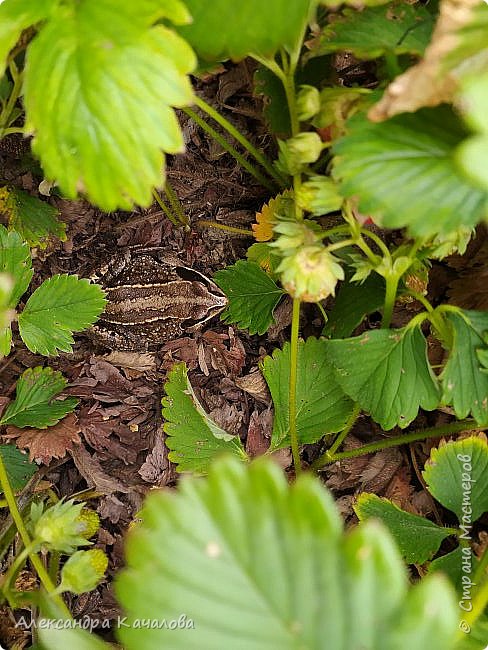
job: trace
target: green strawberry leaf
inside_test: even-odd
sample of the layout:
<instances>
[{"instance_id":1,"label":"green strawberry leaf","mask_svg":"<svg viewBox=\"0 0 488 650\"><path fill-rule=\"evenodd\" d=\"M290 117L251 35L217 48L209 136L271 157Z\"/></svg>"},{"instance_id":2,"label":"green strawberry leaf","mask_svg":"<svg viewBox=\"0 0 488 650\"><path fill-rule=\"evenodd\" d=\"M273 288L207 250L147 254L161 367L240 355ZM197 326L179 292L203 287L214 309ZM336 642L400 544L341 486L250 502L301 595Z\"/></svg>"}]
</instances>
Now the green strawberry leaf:
<instances>
[{"instance_id":1,"label":"green strawberry leaf","mask_svg":"<svg viewBox=\"0 0 488 650\"><path fill-rule=\"evenodd\" d=\"M29 461L27 456L20 451L15 445L10 444L0 445L0 451L7 473L11 487L15 491L21 490L38 469L37 465Z\"/></svg>"},{"instance_id":2,"label":"green strawberry leaf","mask_svg":"<svg viewBox=\"0 0 488 650\"><path fill-rule=\"evenodd\" d=\"M47 17L52 8L57 4L59 0L4 0L0 4L0 79L4 72L7 57L10 51L18 41L23 30Z\"/></svg>"},{"instance_id":3,"label":"green strawberry leaf","mask_svg":"<svg viewBox=\"0 0 488 650\"><path fill-rule=\"evenodd\" d=\"M446 316L452 328L452 344L447 363L440 376L443 390L442 402L447 405L452 405L457 418L463 419L471 413L478 423L484 425L488 424L488 373L481 367L486 353L485 333L488 332L488 313L482 312L460 310L456 312L449 312Z\"/></svg>"},{"instance_id":4,"label":"green strawberry leaf","mask_svg":"<svg viewBox=\"0 0 488 650\"><path fill-rule=\"evenodd\" d=\"M402 561L390 536L378 522L367 522L345 536L332 497L315 476L303 474L291 487L278 466L267 458L248 465L233 459L221 459L212 465L208 478L184 477L176 491L155 491L148 496L141 512L141 523L134 527L127 541L126 565L117 578L116 592L127 616L126 625L118 627L118 637L126 650L195 647L196 634L198 648L230 648L238 650L317 648L380 650L385 649L447 650L453 647L458 619L457 604L452 587L441 576L433 576L410 588ZM175 621L165 626L138 626L140 620Z\"/></svg>"},{"instance_id":5,"label":"green strawberry leaf","mask_svg":"<svg viewBox=\"0 0 488 650\"><path fill-rule=\"evenodd\" d=\"M412 5L406 2L391 2L386 5L378 7L369 7L360 11L349 9L345 9L340 17L324 29L315 55L347 50L362 59L372 59L377 58L387 53L393 53L397 55L408 53L421 56L430 40L434 22L433 18L427 9L420 5Z\"/></svg>"},{"instance_id":6,"label":"green strawberry leaf","mask_svg":"<svg viewBox=\"0 0 488 650\"><path fill-rule=\"evenodd\" d=\"M427 359L427 345L419 326L394 330L382 329L367 332L360 336L342 340L327 340L327 357L335 368L337 380L345 392L366 412L387 431L396 426L404 429L414 420L420 407L426 410L434 410L439 404L439 386Z\"/></svg>"},{"instance_id":7,"label":"green strawberry leaf","mask_svg":"<svg viewBox=\"0 0 488 650\"><path fill-rule=\"evenodd\" d=\"M211 420L199 402L188 379L185 363L177 363L170 372L165 387L166 396L162 401L162 414L165 421L164 430L167 435L166 445L170 451L168 458L176 464L179 472L190 471L197 474L205 474L215 457L225 452L235 454L243 461L247 458L239 437L228 433L222 429Z\"/></svg>"},{"instance_id":8,"label":"green strawberry leaf","mask_svg":"<svg viewBox=\"0 0 488 650\"><path fill-rule=\"evenodd\" d=\"M354 404L346 395L336 379L327 354L326 341L310 337L305 342L299 340L297 369L296 414L297 435L300 445L316 442L326 435L342 430L351 414ZM289 425L289 388L290 366L290 345L287 341L282 350L274 350L273 355L265 358L262 365L262 371L270 390L275 408L271 449L276 449L290 446Z\"/></svg>"},{"instance_id":9,"label":"green strawberry leaf","mask_svg":"<svg viewBox=\"0 0 488 650\"><path fill-rule=\"evenodd\" d=\"M442 572L447 576L458 592L461 592L462 588L463 564L463 558L470 557L472 562L472 567L475 567L476 559L473 554L471 548L467 547L463 552L462 546L457 546L454 550L446 554L436 558L429 564L428 573Z\"/></svg>"},{"instance_id":10,"label":"green strawberry leaf","mask_svg":"<svg viewBox=\"0 0 488 650\"><path fill-rule=\"evenodd\" d=\"M364 114L356 114L347 123L348 133L334 145L335 161L334 176L342 181L341 192L345 197L358 196L361 213L371 215L384 226L390 228L408 228L413 236L430 237L451 232L462 226L473 227L485 217L488 194L469 182L459 169L455 159L457 146L466 138L466 131L449 107L441 106L433 109L423 109L412 114L402 114L379 124L370 122Z\"/></svg>"},{"instance_id":11,"label":"green strawberry leaf","mask_svg":"<svg viewBox=\"0 0 488 650\"><path fill-rule=\"evenodd\" d=\"M388 499L379 497L375 494L361 493L357 499L354 509L361 522L371 518L380 519L388 529L395 540L402 556L407 563L422 564L431 558L438 550L443 540L451 535L456 534L456 530L441 527L423 517L402 510Z\"/></svg>"},{"instance_id":12,"label":"green strawberry leaf","mask_svg":"<svg viewBox=\"0 0 488 650\"><path fill-rule=\"evenodd\" d=\"M295 0L291 3L287 0L248 0L238 3L234 3L227 0L214 0L210 3L206 0L184 0L193 19L191 23L178 28L178 32L189 42L202 60L214 62L226 59L240 60L249 55L258 55L265 58L272 58L281 47L291 51L302 37L316 2L315 0Z\"/></svg>"},{"instance_id":13,"label":"green strawberry leaf","mask_svg":"<svg viewBox=\"0 0 488 650\"><path fill-rule=\"evenodd\" d=\"M57 355L59 350L69 352L74 341L72 332L81 331L94 323L102 312L106 301L100 287L76 276L63 274L54 276L44 282L29 298L23 311L18 318L20 335L29 350L48 356Z\"/></svg>"},{"instance_id":14,"label":"green strawberry leaf","mask_svg":"<svg viewBox=\"0 0 488 650\"><path fill-rule=\"evenodd\" d=\"M134 203L147 206L152 200L152 189L162 184L163 152L175 153L183 150L183 139L173 108L192 103L192 89L187 75L194 67L194 55L188 44L163 24L152 25L157 19L168 16L163 2L121 3L117 0L84 0L83 2L61 3L29 48L25 71L24 100L26 111L26 130L34 133L33 150L39 156L47 178L56 180L68 198L75 198L81 190L91 201L108 212L118 208L131 209ZM180 3L171 2L170 6L181 10Z\"/></svg>"},{"instance_id":15,"label":"green strawberry leaf","mask_svg":"<svg viewBox=\"0 0 488 650\"><path fill-rule=\"evenodd\" d=\"M8 188L8 196L4 200L5 210L8 214L10 227L18 232L30 247L46 248L49 237L53 236L65 241L66 237L65 233L66 225L56 219L59 213L57 209L44 201L40 200L17 188Z\"/></svg>"},{"instance_id":16,"label":"green strawberry leaf","mask_svg":"<svg viewBox=\"0 0 488 650\"><path fill-rule=\"evenodd\" d=\"M8 232L4 226L0 224L0 273L4 273L10 276L14 283L10 296L9 302L7 306L12 309L16 307L21 297L27 289L33 276L32 262L29 247L22 239L18 233L14 231Z\"/></svg>"},{"instance_id":17,"label":"green strawberry leaf","mask_svg":"<svg viewBox=\"0 0 488 650\"><path fill-rule=\"evenodd\" d=\"M348 281L341 283L332 308L328 315L328 320L322 332L324 336L340 339L350 336L356 327L362 322L366 315L378 310L383 306L385 295L385 283L383 278L374 272L362 283L355 283Z\"/></svg>"},{"instance_id":18,"label":"green strawberry leaf","mask_svg":"<svg viewBox=\"0 0 488 650\"><path fill-rule=\"evenodd\" d=\"M60 372L48 367L36 367L27 369L21 376L17 383L15 400L7 406L0 421L2 425L10 424L20 427L28 426L43 429L56 424L66 415L74 410L79 401L75 398L69 397L62 401L53 399L66 387L67 382Z\"/></svg>"},{"instance_id":19,"label":"green strawberry leaf","mask_svg":"<svg viewBox=\"0 0 488 650\"><path fill-rule=\"evenodd\" d=\"M0 356L6 356L10 353L12 338L10 319L21 297L27 289L33 276L32 262L29 248L17 232L8 232L4 226L0 224L0 273L4 278L3 282L7 284L4 288L5 295L2 305L5 317L0 324ZM4 191L0 190L0 211L3 207ZM9 318L9 310L12 312Z\"/></svg>"},{"instance_id":20,"label":"green strawberry leaf","mask_svg":"<svg viewBox=\"0 0 488 650\"><path fill-rule=\"evenodd\" d=\"M485 436L473 436L468 438L450 442L433 449L422 475L432 496L446 508L455 513L459 520L462 533L469 538L472 525L478 518L488 511L488 444Z\"/></svg>"},{"instance_id":21,"label":"green strawberry leaf","mask_svg":"<svg viewBox=\"0 0 488 650\"><path fill-rule=\"evenodd\" d=\"M263 111L268 127L273 134L284 139L288 138L291 134L291 129L289 112L286 106L286 95L282 83L279 78L264 66L259 66L254 74L254 93L259 96L263 96L267 99L264 102Z\"/></svg>"},{"instance_id":22,"label":"green strawberry leaf","mask_svg":"<svg viewBox=\"0 0 488 650\"><path fill-rule=\"evenodd\" d=\"M104 641L98 636L79 626L58 626L50 624L48 619L39 618L37 622L38 636L42 644L32 650L63 650L68 647L74 650L114 650L114 645Z\"/></svg>"},{"instance_id":23,"label":"green strawberry leaf","mask_svg":"<svg viewBox=\"0 0 488 650\"><path fill-rule=\"evenodd\" d=\"M488 104L488 73L483 74L477 74L462 82L462 102L466 109L463 116L469 125L478 132L461 143L456 153L456 160L467 175L474 182L488 190L488 129L483 108Z\"/></svg>"},{"instance_id":24,"label":"green strawberry leaf","mask_svg":"<svg viewBox=\"0 0 488 650\"><path fill-rule=\"evenodd\" d=\"M279 288L269 275L263 271L257 263L243 260L239 260L232 266L217 272L214 276L214 280L226 295L229 301L228 306L222 314L221 319L225 322L236 323L241 329L247 329L252 334L263 334L273 322L273 310L285 292Z\"/></svg>"}]
</instances>

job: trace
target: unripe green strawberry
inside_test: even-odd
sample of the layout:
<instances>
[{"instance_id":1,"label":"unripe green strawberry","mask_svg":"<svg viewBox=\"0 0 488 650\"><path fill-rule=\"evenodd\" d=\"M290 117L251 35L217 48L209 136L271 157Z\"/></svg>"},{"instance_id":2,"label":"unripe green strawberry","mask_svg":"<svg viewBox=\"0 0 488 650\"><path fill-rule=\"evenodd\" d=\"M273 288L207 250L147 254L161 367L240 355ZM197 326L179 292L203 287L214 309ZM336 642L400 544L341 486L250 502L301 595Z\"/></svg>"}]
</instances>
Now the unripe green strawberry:
<instances>
[{"instance_id":1,"label":"unripe green strawberry","mask_svg":"<svg viewBox=\"0 0 488 650\"><path fill-rule=\"evenodd\" d=\"M108 566L108 559L105 553L100 549L91 549L87 551L77 551L70 557L63 567L61 574L61 584L58 591L69 591L76 594L80 594L93 590L102 579Z\"/></svg>"},{"instance_id":2,"label":"unripe green strawberry","mask_svg":"<svg viewBox=\"0 0 488 650\"><path fill-rule=\"evenodd\" d=\"M316 87L309 85L301 85L298 93L296 102L298 119L303 122L308 120L315 116L319 111L321 107L320 92Z\"/></svg>"},{"instance_id":3,"label":"unripe green strawberry","mask_svg":"<svg viewBox=\"0 0 488 650\"><path fill-rule=\"evenodd\" d=\"M100 520L98 514L94 511L88 508L83 508L78 518L78 521L80 525L79 533L85 538L88 539L94 535L98 531L100 524Z\"/></svg>"},{"instance_id":4,"label":"unripe green strawberry","mask_svg":"<svg viewBox=\"0 0 488 650\"><path fill-rule=\"evenodd\" d=\"M281 279L282 285L291 296L305 302L317 302L324 299L330 295L335 295L335 287L338 280L344 279L344 272L337 259L323 247L319 245L305 246L292 255L285 257L276 271L282 272Z\"/></svg>"}]
</instances>

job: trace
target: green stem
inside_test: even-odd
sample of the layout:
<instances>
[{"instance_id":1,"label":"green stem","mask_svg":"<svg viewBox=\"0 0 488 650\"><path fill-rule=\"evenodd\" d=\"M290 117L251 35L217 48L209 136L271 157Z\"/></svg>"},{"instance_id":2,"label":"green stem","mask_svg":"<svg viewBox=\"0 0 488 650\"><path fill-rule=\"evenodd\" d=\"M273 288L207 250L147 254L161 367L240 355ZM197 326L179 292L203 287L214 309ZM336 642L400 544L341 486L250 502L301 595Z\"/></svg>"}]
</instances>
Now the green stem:
<instances>
[{"instance_id":1,"label":"green stem","mask_svg":"<svg viewBox=\"0 0 488 650\"><path fill-rule=\"evenodd\" d=\"M315 303L321 313L325 324L328 322L328 318L326 313L321 303L320 302L316 302L318 303Z\"/></svg>"},{"instance_id":2,"label":"green stem","mask_svg":"<svg viewBox=\"0 0 488 650\"><path fill-rule=\"evenodd\" d=\"M49 564L49 574L51 579L54 584L57 582L60 564L60 553L57 551L52 551L51 554Z\"/></svg>"},{"instance_id":3,"label":"green stem","mask_svg":"<svg viewBox=\"0 0 488 650\"><path fill-rule=\"evenodd\" d=\"M488 547L485 547L483 554L479 562L474 574L473 579L473 583L476 584L480 583L482 579L488 568Z\"/></svg>"},{"instance_id":4,"label":"green stem","mask_svg":"<svg viewBox=\"0 0 488 650\"><path fill-rule=\"evenodd\" d=\"M15 497L11 487L3 459L0 453L0 484L2 488L9 507L9 510L18 532L23 542L26 549L32 549L32 540L31 540L17 505ZM42 584L47 592L52 596L59 608L67 618L71 618L71 614L60 596L54 594L55 587L47 571L38 555L32 550L28 551L29 558L37 573Z\"/></svg>"},{"instance_id":5,"label":"green stem","mask_svg":"<svg viewBox=\"0 0 488 650\"><path fill-rule=\"evenodd\" d=\"M244 136L224 117L217 111L200 97L196 96L195 103L199 108L213 119L233 137L237 141L243 146L277 183L282 188L286 187L286 184L271 162Z\"/></svg>"},{"instance_id":6,"label":"green stem","mask_svg":"<svg viewBox=\"0 0 488 650\"><path fill-rule=\"evenodd\" d=\"M395 274L389 275L385 278L386 282L386 289L382 322L380 326L384 329L390 328L390 325L392 316L396 298L399 280L399 276Z\"/></svg>"},{"instance_id":7,"label":"green stem","mask_svg":"<svg viewBox=\"0 0 488 650\"><path fill-rule=\"evenodd\" d=\"M166 216L173 225L177 227L180 225L177 219L166 204L162 199L158 192L154 188L152 192L154 198Z\"/></svg>"},{"instance_id":8,"label":"green stem","mask_svg":"<svg viewBox=\"0 0 488 650\"><path fill-rule=\"evenodd\" d=\"M296 101L295 81L294 77L296 65L291 62L282 79L288 106L290 117L291 133L292 137L297 135L300 131L300 128L297 110Z\"/></svg>"},{"instance_id":9,"label":"green stem","mask_svg":"<svg viewBox=\"0 0 488 650\"><path fill-rule=\"evenodd\" d=\"M373 266L375 267L380 263L381 258L373 252L369 246L364 240L360 234L355 240L355 244L359 247L366 256Z\"/></svg>"},{"instance_id":10,"label":"green stem","mask_svg":"<svg viewBox=\"0 0 488 650\"><path fill-rule=\"evenodd\" d=\"M9 599L9 593L11 590L11 583L15 580L19 570L28 557L29 553L33 551L33 546L32 544L30 548L24 547L21 552L19 552L5 574L2 581L1 588L4 595Z\"/></svg>"},{"instance_id":11,"label":"green stem","mask_svg":"<svg viewBox=\"0 0 488 650\"><path fill-rule=\"evenodd\" d=\"M17 129L9 128L11 115L15 107L15 105L22 91L23 77L23 71L19 72L15 63L12 59L9 68L14 83L9 97L3 109L0 114L0 140L9 133L17 132Z\"/></svg>"},{"instance_id":12,"label":"green stem","mask_svg":"<svg viewBox=\"0 0 488 650\"><path fill-rule=\"evenodd\" d=\"M398 58L395 52L386 50L384 54L385 58L386 68L388 75L391 80L400 75L402 71L398 62Z\"/></svg>"},{"instance_id":13,"label":"green stem","mask_svg":"<svg viewBox=\"0 0 488 650\"><path fill-rule=\"evenodd\" d=\"M214 222L207 220L200 220L196 222L196 226L204 226L213 228L223 230L227 232L239 234L249 236L254 236L253 230L244 229Z\"/></svg>"},{"instance_id":14,"label":"green stem","mask_svg":"<svg viewBox=\"0 0 488 650\"><path fill-rule=\"evenodd\" d=\"M257 169L247 160L224 138L204 120L190 108L187 107L182 110L197 124L207 133L245 169L265 187L274 194L276 189L274 185Z\"/></svg>"},{"instance_id":15,"label":"green stem","mask_svg":"<svg viewBox=\"0 0 488 650\"><path fill-rule=\"evenodd\" d=\"M189 224L187 216L185 214L180 201L173 189L168 179L165 180L164 190L171 207L176 215L180 224L187 227Z\"/></svg>"},{"instance_id":16,"label":"green stem","mask_svg":"<svg viewBox=\"0 0 488 650\"><path fill-rule=\"evenodd\" d=\"M368 237L375 242L380 249L383 253L383 255L387 258L391 257L390 251L386 245L379 236L365 228L361 228L360 234Z\"/></svg>"},{"instance_id":17,"label":"green stem","mask_svg":"<svg viewBox=\"0 0 488 650\"><path fill-rule=\"evenodd\" d=\"M468 624L469 632L477 620L483 613L488 603L488 578L475 593L475 595L471 603L471 610L465 613L463 617L464 622ZM465 633L463 630L458 632L459 637L464 637Z\"/></svg>"},{"instance_id":18,"label":"green stem","mask_svg":"<svg viewBox=\"0 0 488 650\"><path fill-rule=\"evenodd\" d=\"M358 457L392 447L430 438L440 437L451 434L467 430L476 430L482 428L477 426L475 420L466 420L459 422L455 422L439 427L421 430L387 439L382 441L366 444L361 447L334 454L327 458L322 457L323 465L324 465L351 458Z\"/></svg>"},{"instance_id":19,"label":"green stem","mask_svg":"<svg viewBox=\"0 0 488 650\"><path fill-rule=\"evenodd\" d=\"M13 134L24 134L25 132L24 128L22 127L9 127L11 128L6 128L1 130L0 133L0 139L8 135Z\"/></svg>"},{"instance_id":20,"label":"green stem","mask_svg":"<svg viewBox=\"0 0 488 650\"><path fill-rule=\"evenodd\" d=\"M299 320L300 312L300 299L294 297L293 302L292 324L290 346L290 367L289 390L289 427L292 453L296 477L301 473L301 466L296 421L296 395L297 383L298 351Z\"/></svg>"},{"instance_id":21,"label":"green stem","mask_svg":"<svg viewBox=\"0 0 488 650\"><path fill-rule=\"evenodd\" d=\"M329 462L332 457L336 454L337 450L350 432L356 421L361 411L361 407L356 402L343 430L338 435L328 450L312 463L312 469L318 469Z\"/></svg>"},{"instance_id":22,"label":"green stem","mask_svg":"<svg viewBox=\"0 0 488 650\"><path fill-rule=\"evenodd\" d=\"M420 293L412 290L408 290L407 294L411 296L416 300L422 304L430 315L434 310L434 309L432 305L428 299Z\"/></svg>"},{"instance_id":23,"label":"green stem","mask_svg":"<svg viewBox=\"0 0 488 650\"><path fill-rule=\"evenodd\" d=\"M357 241L354 239L346 239L327 246L326 249L329 252L333 252L334 250L338 250L342 248L347 247L355 243Z\"/></svg>"}]
</instances>

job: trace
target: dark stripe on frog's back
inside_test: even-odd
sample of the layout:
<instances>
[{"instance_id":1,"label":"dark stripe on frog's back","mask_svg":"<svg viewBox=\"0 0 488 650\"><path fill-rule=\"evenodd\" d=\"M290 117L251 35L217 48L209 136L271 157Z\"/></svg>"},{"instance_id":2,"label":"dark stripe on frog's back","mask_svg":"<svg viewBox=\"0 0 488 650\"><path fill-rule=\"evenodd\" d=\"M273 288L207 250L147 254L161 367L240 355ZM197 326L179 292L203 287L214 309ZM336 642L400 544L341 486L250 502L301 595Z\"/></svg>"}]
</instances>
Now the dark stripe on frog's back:
<instances>
[{"instance_id":1,"label":"dark stripe on frog's back","mask_svg":"<svg viewBox=\"0 0 488 650\"><path fill-rule=\"evenodd\" d=\"M180 280L163 284L118 286L106 290L109 298L105 311L101 317L102 321L124 325L147 323L153 323L159 321L176 320L180 321L191 320L197 321L205 316L210 308L214 303L214 297L202 283Z\"/></svg>"}]
</instances>

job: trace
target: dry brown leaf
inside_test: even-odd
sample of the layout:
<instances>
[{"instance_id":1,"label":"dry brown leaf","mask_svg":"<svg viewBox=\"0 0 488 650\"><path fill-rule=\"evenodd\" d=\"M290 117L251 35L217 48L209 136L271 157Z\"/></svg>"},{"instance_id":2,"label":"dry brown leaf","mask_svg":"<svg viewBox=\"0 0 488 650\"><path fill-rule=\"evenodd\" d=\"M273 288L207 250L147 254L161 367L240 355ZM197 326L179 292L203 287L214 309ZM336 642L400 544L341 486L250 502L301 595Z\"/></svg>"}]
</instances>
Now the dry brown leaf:
<instances>
[{"instance_id":1,"label":"dry brown leaf","mask_svg":"<svg viewBox=\"0 0 488 650\"><path fill-rule=\"evenodd\" d=\"M154 446L150 453L147 456L138 473L143 480L154 485L163 486L174 480L176 475L175 469L168 460L167 456L168 452L165 446L162 433L158 432Z\"/></svg>"},{"instance_id":2,"label":"dry brown leaf","mask_svg":"<svg viewBox=\"0 0 488 650\"><path fill-rule=\"evenodd\" d=\"M208 417L220 427L229 433L236 435L239 434L243 419L243 413L233 404L227 404L227 403L222 406L211 410Z\"/></svg>"},{"instance_id":3,"label":"dry brown leaf","mask_svg":"<svg viewBox=\"0 0 488 650\"><path fill-rule=\"evenodd\" d=\"M268 450L270 443L273 421L273 416L272 409L269 408L260 413L255 409L250 417L249 422L246 441L246 453L252 458L262 455Z\"/></svg>"},{"instance_id":4,"label":"dry brown leaf","mask_svg":"<svg viewBox=\"0 0 488 650\"><path fill-rule=\"evenodd\" d=\"M263 376L259 369L256 369L247 375L236 379L235 383L238 387L258 400L268 405L270 404L271 400L269 389Z\"/></svg>"},{"instance_id":5,"label":"dry brown leaf","mask_svg":"<svg viewBox=\"0 0 488 650\"><path fill-rule=\"evenodd\" d=\"M205 345L205 361L204 368L210 365L213 369L218 371L225 376L234 376L240 373L245 363L246 355L244 347L241 341L235 334L233 329L229 327L228 334L220 334L210 330L204 333L202 337L202 341ZM229 348L225 344L225 339L229 339ZM200 365L202 368L202 361L200 358Z\"/></svg>"},{"instance_id":6,"label":"dry brown leaf","mask_svg":"<svg viewBox=\"0 0 488 650\"><path fill-rule=\"evenodd\" d=\"M48 464L54 458L62 458L66 455L67 451L72 451L75 445L79 444L81 440L79 435L80 431L80 427L77 418L72 412L55 425L46 429L38 429L34 428L22 429L12 426L7 427L7 437L15 440L15 444L21 449L29 449L29 460Z\"/></svg>"},{"instance_id":7,"label":"dry brown leaf","mask_svg":"<svg viewBox=\"0 0 488 650\"><path fill-rule=\"evenodd\" d=\"M112 494L101 500L98 510L101 519L108 519L111 523L116 524L120 521L129 520L130 518L127 505L121 501L113 494Z\"/></svg>"},{"instance_id":8,"label":"dry brown leaf","mask_svg":"<svg viewBox=\"0 0 488 650\"><path fill-rule=\"evenodd\" d=\"M458 42L457 32L470 21L472 9L478 4L480 0L442 0L439 9L439 15L430 43L426 49L424 57L417 65L413 66L393 80L387 88L381 100L370 109L368 116L373 122L380 122L402 112L413 112L423 107L430 107L451 101L456 90L457 86L456 76L453 72L441 70L444 57L456 47Z\"/></svg>"},{"instance_id":9,"label":"dry brown leaf","mask_svg":"<svg viewBox=\"0 0 488 650\"><path fill-rule=\"evenodd\" d=\"M107 361L115 366L142 372L153 371L156 369L156 362L154 354L146 353L115 351L113 351L104 357L106 361Z\"/></svg>"},{"instance_id":10,"label":"dry brown leaf","mask_svg":"<svg viewBox=\"0 0 488 650\"><path fill-rule=\"evenodd\" d=\"M128 488L114 478L105 473L101 465L95 456L90 454L83 445L79 445L71 451L74 463L80 473L87 483L90 488L93 487L99 492L103 494L111 494L114 492L129 492Z\"/></svg>"},{"instance_id":11,"label":"dry brown leaf","mask_svg":"<svg viewBox=\"0 0 488 650\"><path fill-rule=\"evenodd\" d=\"M289 326L292 320L292 316L293 302L290 296L286 295L284 300L280 301L273 313L274 321L268 330L268 337L271 342L277 340L282 330Z\"/></svg>"}]
</instances>

